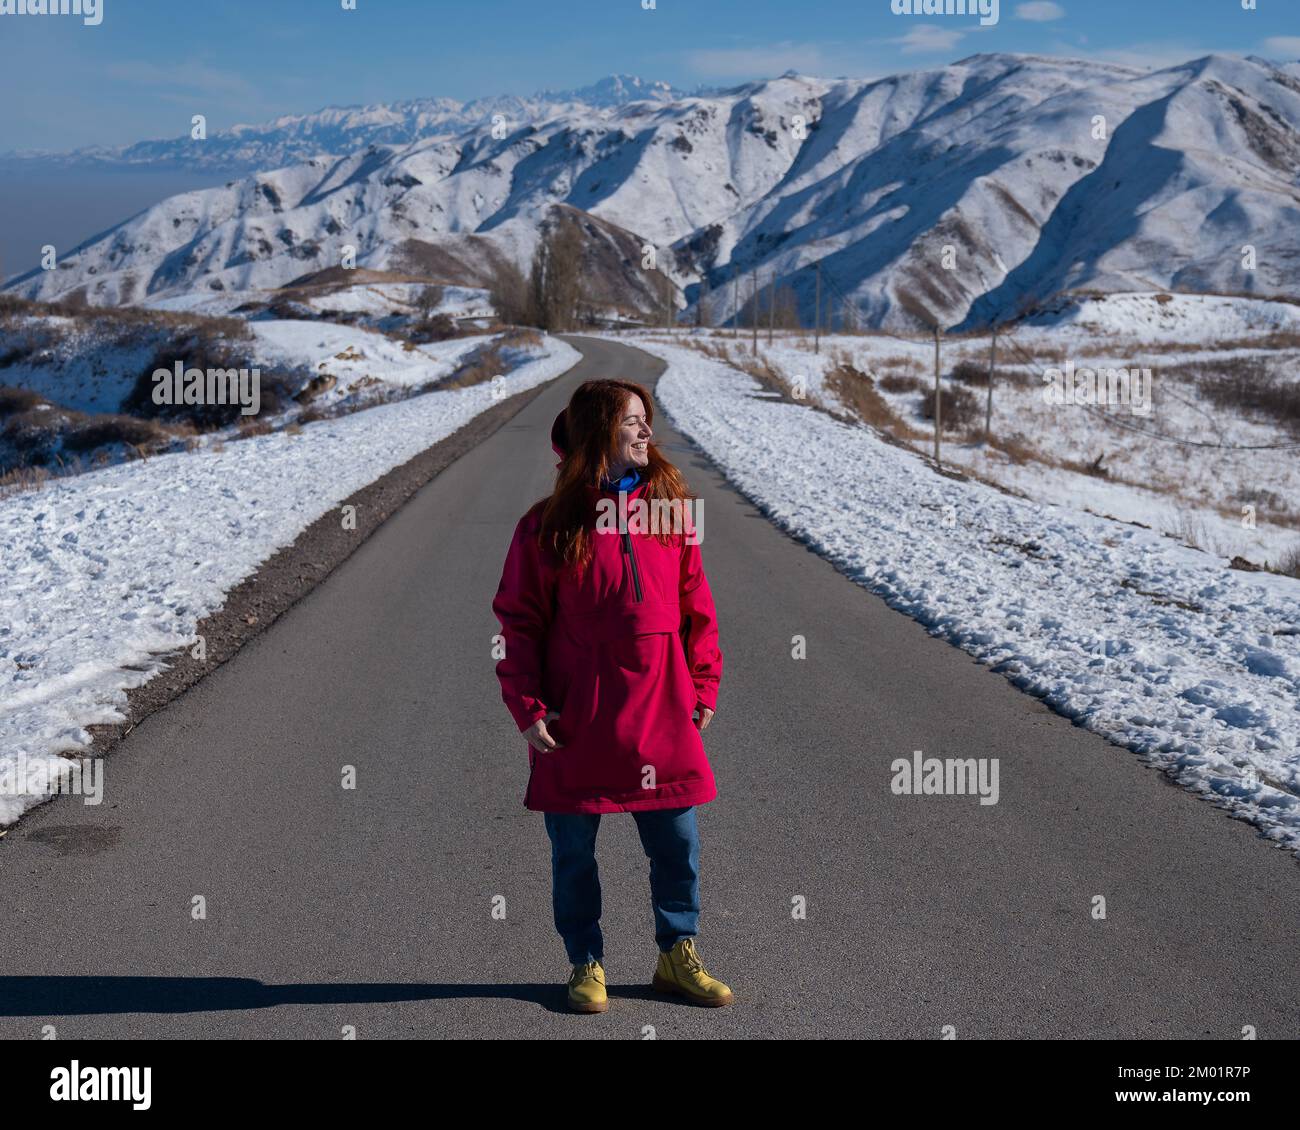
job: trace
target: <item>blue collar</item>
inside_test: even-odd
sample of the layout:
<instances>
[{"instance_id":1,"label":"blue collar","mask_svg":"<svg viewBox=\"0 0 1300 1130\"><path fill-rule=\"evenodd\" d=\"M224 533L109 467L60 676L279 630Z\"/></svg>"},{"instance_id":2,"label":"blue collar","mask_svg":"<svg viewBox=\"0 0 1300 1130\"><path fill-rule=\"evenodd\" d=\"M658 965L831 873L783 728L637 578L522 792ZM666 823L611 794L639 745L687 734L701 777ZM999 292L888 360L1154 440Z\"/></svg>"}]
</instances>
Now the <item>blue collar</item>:
<instances>
[{"instance_id":1,"label":"blue collar","mask_svg":"<svg viewBox=\"0 0 1300 1130\"><path fill-rule=\"evenodd\" d=\"M638 468L632 467L621 478L616 481L608 479L602 481L602 489L620 492L630 491L640 480Z\"/></svg>"}]
</instances>

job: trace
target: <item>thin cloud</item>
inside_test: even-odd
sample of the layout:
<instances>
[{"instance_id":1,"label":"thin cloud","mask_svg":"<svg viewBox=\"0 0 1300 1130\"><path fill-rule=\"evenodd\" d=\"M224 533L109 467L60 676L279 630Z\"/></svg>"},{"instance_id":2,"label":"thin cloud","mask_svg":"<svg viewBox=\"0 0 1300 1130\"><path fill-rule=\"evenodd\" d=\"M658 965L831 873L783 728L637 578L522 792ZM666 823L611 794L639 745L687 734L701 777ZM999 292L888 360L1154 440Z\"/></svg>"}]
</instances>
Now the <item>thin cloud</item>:
<instances>
[{"instance_id":1,"label":"thin cloud","mask_svg":"<svg viewBox=\"0 0 1300 1130\"><path fill-rule=\"evenodd\" d=\"M905 55L929 53L945 53L951 51L965 35L965 31L951 28L944 28L934 25L920 25L903 36L887 42L901 44L901 53Z\"/></svg>"},{"instance_id":2,"label":"thin cloud","mask_svg":"<svg viewBox=\"0 0 1300 1130\"><path fill-rule=\"evenodd\" d=\"M1265 39L1263 43L1264 49L1271 54L1286 57L1300 57L1300 36L1278 36Z\"/></svg>"},{"instance_id":3,"label":"thin cloud","mask_svg":"<svg viewBox=\"0 0 1300 1130\"><path fill-rule=\"evenodd\" d=\"M1015 15L1018 19L1037 22L1046 22L1061 19L1066 15L1065 9L1060 5L1050 0L1030 0L1030 2L1018 4L1015 10Z\"/></svg>"},{"instance_id":4,"label":"thin cloud","mask_svg":"<svg viewBox=\"0 0 1300 1130\"><path fill-rule=\"evenodd\" d=\"M116 82L166 89L179 93L187 93L218 97L255 98L259 92L255 86L237 74L198 62L179 63L160 70L152 64L144 62L119 61L105 64L102 70L105 77Z\"/></svg>"}]
</instances>

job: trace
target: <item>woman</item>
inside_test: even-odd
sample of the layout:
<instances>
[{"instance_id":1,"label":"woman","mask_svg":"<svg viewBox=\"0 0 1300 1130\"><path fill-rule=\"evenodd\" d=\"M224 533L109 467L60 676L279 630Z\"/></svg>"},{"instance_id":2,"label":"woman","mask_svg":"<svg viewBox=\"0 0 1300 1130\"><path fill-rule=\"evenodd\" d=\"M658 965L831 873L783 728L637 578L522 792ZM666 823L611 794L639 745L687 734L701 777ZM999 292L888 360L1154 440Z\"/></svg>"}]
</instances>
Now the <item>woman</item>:
<instances>
[{"instance_id":1,"label":"woman","mask_svg":"<svg viewBox=\"0 0 1300 1130\"><path fill-rule=\"evenodd\" d=\"M631 812L650 863L650 881L659 955L652 985L707 1006L729 1005L732 992L705 971L694 945L699 916L698 841L694 807L716 798L716 787L700 735L713 717L722 664L713 604L683 478L652 442L653 405L645 389L634 383L603 379L582 384L552 425L552 446L560 458L554 492L533 506L517 524L493 607L502 627L504 654L496 666L504 701L528 741L530 776L523 804L541 813L552 845L553 915L574 969L568 983L569 1006L580 1013L607 1010L595 841L602 813Z\"/></svg>"}]
</instances>

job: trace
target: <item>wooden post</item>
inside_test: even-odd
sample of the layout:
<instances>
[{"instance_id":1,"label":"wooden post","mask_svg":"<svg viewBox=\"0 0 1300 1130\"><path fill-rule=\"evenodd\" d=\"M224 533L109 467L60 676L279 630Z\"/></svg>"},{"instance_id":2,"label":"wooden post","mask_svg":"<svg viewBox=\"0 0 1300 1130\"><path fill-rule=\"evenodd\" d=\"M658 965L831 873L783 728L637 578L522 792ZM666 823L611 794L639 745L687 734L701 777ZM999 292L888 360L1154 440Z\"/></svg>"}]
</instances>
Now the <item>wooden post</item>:
<instances>
[{"instance_id":1,"label":"wooden post","mask_svg":"<svg viewBox=\"0 0 1300 1130\"><path fill-rule=\"evenodd\" d=\"M733 262L732 269L733 293L733 331L732 335L733 339L737 337L738 331L739 306L738 273L735 264Z\"/></svg>"},{"instance_id":2,"label":"wooden post","mask_svg":"<svg viewBox=\"0 0 1300 1130\"><path fill-rule=\"evenodd\" d=\"M776 270L774 266L769 287L769 312L768 345L772 346L775 323L775 292Z\"/></svg>"},{"instance_id":3,"label":"wooden post","mask_svg":"<svg viewBox=\"0 0 1300 1130\"><path fill-rule=\"evenodd\" d=\"M941 429L942 425L941 410L940 363L940 328L936 322L934 332L935 350L934 373L934 458L937 468L941 466Z\"/></svg>"},{"instance_id":4,"label":"wooden post","mask_svg":"<svg viewBox=\"0 0 1300 1130\"><path fill-rule=\"evenodd\" d=\"M752 309L751 318L752 336L751 353L757 356L758 322L759 315L758 306L757 275L756 267L751 273L751 303Z\"/></svg>"},{"instance_id":5,"label":"wooden post","mask_svg":"<svg viewBox=\"0 0 1300 1130\"><path fill-rule=\"evenodd\" d=\"M819 260L816 266L816 283L814 311L815 353L820 354L820 330L821 308L821 265Z\"/></svg>"},{"instance_id":6,"label":"wooden post","mask_svg":"<svg viewBox=\"0 0 1300 1130\"><path fill-rule=\"evenodd\" d=\"M988 374L988 382L984 436L984 443L986 447L990 441L991 427L991 417L993 393L993 385L996 360L997 326L995 325L993 329Z\"/></svg>"}]
</instances>

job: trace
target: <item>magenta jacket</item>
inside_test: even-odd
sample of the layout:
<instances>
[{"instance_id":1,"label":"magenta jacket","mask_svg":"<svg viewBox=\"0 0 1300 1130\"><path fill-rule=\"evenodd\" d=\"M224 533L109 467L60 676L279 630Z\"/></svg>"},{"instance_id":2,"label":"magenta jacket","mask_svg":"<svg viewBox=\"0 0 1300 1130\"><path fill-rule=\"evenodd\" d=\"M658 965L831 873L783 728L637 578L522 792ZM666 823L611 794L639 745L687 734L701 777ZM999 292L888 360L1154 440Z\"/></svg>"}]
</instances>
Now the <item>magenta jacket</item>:
<instances>
[{"instance_id":1,"label":"magenta jacket","mask_svg":"<svg viewBox=\"0 0 1300 1130\"><path fill-rule=\"evenodd\" d=\"M542 506L539 502L517 524L492 608L501 624L505 653L496 667L504 701L521 732L554 711L547 729L563 747L544 754L528 746L530 775L523 803L529 809L548 812L606 813L690 806L712 801L718 792L692 713L699 704L715 710L722 665L714 606L698 546L682 535L665 547L648 531L592 532L593 555L580 580L551 553L536 544ZM552 431L554 447L562 455L563 412ZM591 487L593 509L602 497L618 502L616 493ZM644 491L643 482L628 492L629 503Z\"/></svg>"}]
</instances>

